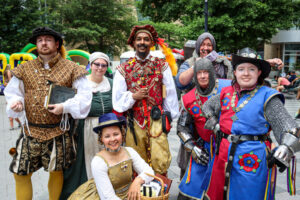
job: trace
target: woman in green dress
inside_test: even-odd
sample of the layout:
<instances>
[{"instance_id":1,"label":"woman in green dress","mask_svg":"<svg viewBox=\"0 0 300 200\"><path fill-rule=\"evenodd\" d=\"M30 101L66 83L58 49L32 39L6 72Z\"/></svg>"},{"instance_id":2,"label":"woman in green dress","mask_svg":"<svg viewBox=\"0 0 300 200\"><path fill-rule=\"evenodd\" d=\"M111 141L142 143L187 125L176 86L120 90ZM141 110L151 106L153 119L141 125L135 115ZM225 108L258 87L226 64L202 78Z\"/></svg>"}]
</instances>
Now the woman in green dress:
<instances>
[{"instance_id":1,"label":"woman in green dress","mask_svg":"<svg viewBox=\"0 0 300 200\"><path fill-rule=\"evenodd\" d=\"M77 189L80 185L93 177L91 171L91 162L96 153L98 153L101 147L98 142L97 137L93 132L93 127L97 125L99 116L103 115L103 114L112 112L112 79L108 78L104 76L108 68L110 62L109 57L105 54L101 52L95 52L90 55L89 61L91 69L91 74L87 76L88 80L93 93L92 105L87 119L79 120L77 130L76 129L77 137L77 151L76 160L69 169L64 171L64 178L63 189L59 200L64 200L68 198L72 192Z\"/></svg>"}]
</instances>

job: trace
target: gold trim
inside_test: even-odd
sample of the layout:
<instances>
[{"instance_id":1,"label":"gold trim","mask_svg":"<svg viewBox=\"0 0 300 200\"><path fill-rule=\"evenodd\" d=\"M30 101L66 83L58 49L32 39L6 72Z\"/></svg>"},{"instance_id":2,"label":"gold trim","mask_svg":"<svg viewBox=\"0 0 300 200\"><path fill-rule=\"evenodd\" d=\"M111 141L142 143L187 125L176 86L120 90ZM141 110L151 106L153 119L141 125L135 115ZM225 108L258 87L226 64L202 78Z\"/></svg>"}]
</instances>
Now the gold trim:
<instances>
[{"instance_id":1,"label":"gold trim","mask_svg":"<svg viewBox=\"0 0 300 200\"><path fill-rule=\"evenodd\" d=\"M48 109L48 107L50 99L51 91L52 93L53 84L50 84L48 96L47 98L46 109Z\"/></svg>"},{"instance_id":2,"label":"gold trim","mask_svg":"<svg viewBox=\"0 0 300 200\"><path fill-rule=\"evenodd\" d=\"M118 123L121 121L117 120L110 120L108 121L97 124L99 125L97 126L101 126L114 123Z\"/></svg>"},{"instance_id":3,"label":"gold trim","mask_svg":"<svg viewBox=\"0 0 300 200\"><path fill-rule=\"evenodd\" d=\"M186 194L179 189L179 193L185 197L187 197L193 200L203 200L204 195L206 192L204 189L200 198L198 198L194 197L187 194Z\"/></svg>"}]
</instances>

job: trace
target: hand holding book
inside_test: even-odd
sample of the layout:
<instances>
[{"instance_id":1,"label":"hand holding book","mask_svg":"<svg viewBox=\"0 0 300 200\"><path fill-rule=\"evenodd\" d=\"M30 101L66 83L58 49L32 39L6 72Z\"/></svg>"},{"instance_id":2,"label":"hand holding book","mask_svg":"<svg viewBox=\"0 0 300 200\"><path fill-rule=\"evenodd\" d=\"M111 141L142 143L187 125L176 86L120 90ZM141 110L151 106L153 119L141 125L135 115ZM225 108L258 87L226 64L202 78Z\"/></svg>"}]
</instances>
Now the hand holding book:
<instances>
[{"instance_id":1,"label":"hand holding book","mask_svg":"<svg viewBox=\"0 0 300 200\"><path fill-rule=\"evenodd\" d=\"M63 104L59 103L61 104L49 104L48 107L48 111L56 115L59 115L63 113Z\"/></svg>"},{"instance_id":2,"label":"hand holding book","mask_svg":"<svg viewBox=\"0 0 300 200\"><path fill-rule=\"evenodd\" d=\"M76 93L76 91L75 89L63 86L56 85L52 83L50 86L49 93L47 97L46 95L45 102L45 108L49 110L49 112L51 112L55 114L61 114L63 111L63 107L62 103L63 103L69 99L74 97Z\"/></svg>"}]
</instances>

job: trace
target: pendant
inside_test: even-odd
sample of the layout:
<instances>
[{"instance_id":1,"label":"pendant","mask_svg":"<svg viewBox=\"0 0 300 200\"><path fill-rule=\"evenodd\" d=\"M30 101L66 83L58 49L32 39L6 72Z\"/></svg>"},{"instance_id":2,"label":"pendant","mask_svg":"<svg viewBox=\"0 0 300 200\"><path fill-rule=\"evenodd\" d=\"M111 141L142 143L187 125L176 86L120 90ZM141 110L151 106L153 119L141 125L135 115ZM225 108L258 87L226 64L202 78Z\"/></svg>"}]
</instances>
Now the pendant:
<instances>
[{"instance_id":1,"label":"pendant","mask_svg":"<svg viewBox=\"0 0 300 200\"><path fill-rule=\"evenodd\" d=\"M125 162L121 164L121 167L120 167L123 172L127 172L126 171L128 167L128 164Z\"/></svg>"},{"instance_id":2,"label":"pendant","mask_svg":"<svg viewBox=\"0 0 300 200\"><path fill-rule=\"evenodd\" d=\"M236 114L234 114L231 118L233 121L234 123L237 119L238 121L238 118Z\"/></svg>"}]
</instances>

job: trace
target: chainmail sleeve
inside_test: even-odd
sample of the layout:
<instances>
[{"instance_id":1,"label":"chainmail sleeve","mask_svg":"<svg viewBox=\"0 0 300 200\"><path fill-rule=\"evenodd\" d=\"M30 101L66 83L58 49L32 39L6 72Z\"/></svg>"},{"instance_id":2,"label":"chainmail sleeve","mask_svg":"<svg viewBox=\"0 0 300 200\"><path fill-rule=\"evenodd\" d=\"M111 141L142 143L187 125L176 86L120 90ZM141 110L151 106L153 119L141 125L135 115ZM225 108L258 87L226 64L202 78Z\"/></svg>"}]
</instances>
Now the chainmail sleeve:
<instances>
[{"instance_id":1,"label":"chainmail sleeve","mask_svg":"<svg viewBox=\"0 0 300 200\"><path fill-rule=\"evenodd\" d=\"M219 114L221 109L220 98L220 94L218 94L212 97L207 101L206 101L202 107L202 111L203 113L207 119L213 116L219 117Z\"/></svg>"},{"instance_id":2,"label":"chainmail sleeve","mask_svg":"<svg viewBox=\"0 0 300 200\"><path fill-rule=\"evenodd\" d=\"M274 97L270 99L265 108L265 115L267 120L270 124L273 131L273 133L278 143L280 144L281 135L288 132L293 129L298 127L298 126L295 120L293 119L285 108L282 102L279 98L278 96L274 96Z\"/></svg>"}]
</instances>

